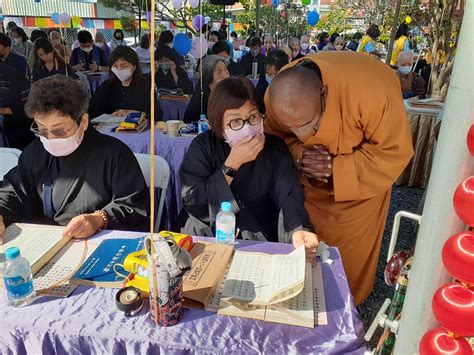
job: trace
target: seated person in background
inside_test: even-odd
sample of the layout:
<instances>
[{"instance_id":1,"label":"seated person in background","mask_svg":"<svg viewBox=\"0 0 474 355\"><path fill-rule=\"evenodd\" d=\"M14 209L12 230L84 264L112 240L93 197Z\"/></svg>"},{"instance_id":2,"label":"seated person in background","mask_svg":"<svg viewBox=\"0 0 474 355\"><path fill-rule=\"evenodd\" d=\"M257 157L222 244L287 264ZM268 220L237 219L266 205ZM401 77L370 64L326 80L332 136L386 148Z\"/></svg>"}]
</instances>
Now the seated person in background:
<instances>
[{"instance_id":1,"label":"seated person in background","mask_svg":"<svg viewBox=\"0 0 474 355\"><path fill-rule=\"evenodd\" d=\"M346 42L344 38L345 37L339 36L334 40L334 47L336 51L345 51L347 50L346 46Z\"/></svg>"},{"instance_id":2,"label":"seated person in background","mask_svg":"<svg viewBox=\"0 0 474 355\"><path fill-rule=\"evenodd\" d=\"M284 44L278 47L278 49L284 51L287 56L289 61L291 61L292 60L292 56L293 54L292 50L288 45Z\"/></svg>"},{"instance_id":3,"label":"seated person in background","mask_svg":"<svg viewBox=\"0 0 474 355\"><path fill-rule=\"evenodd\" d=\"M193 94L194 91L193 84L189 78L186 71L177 65L177 60L174 50L165 45L159 45L155 52L155 64L156 68L155 79L156 85L158 89L170 89L168 90L181 89L186 94Z\"/></svg>"},{"instance_id":4,"label":"seated person in background","mask_svg":"<svg viewBox=\"0 0 474 355\"><path fill-rule=\"evenodd\" d=\"M30 84L25 75L1 62L0 63L0 113L4 118L4 127L6 137L11 148L24 149L35 137L29 129L32 122L26 115L24 111L24 107L30 88Z\"/></svg>"},{"instance_id":5,"label":"seated person in background","mask_svg":"<svg viewBox=\"0 0 474 355\"><path fill-rule=\"evenodd\" d=\"M113 39L109 42L109 46L112 51L116 48L120 46L127 46L127 45L124 39L124 32L120 29L116 29L113 34Z\"/></svg>"},{"instance_id":6,"label":"seated person in background","mask_svg":"<svg viewBox=\"0 0 474 355\"><path fill-rule=\"evenodd\" d=\"M231 32L232 45L235 51L236 50L240 50L240 46L244 46L245 45L245 41L239 38L238 39L238 34L234 31Z\"/></svg>"},{"instance_id":7,"label":"seated person in background","mask_svg":"<svg viewBox=\"0 0 474 355\"><path fill-rule=\"evenodd\" d=\"M31 32L30 37L30 41L34 44L37 39L42 38L48 38L48 34L42 30L36 29L32 31ZM28 65L30 69L31 70L32 70L34 65L36 62L37 58L35 58L34 51L31 51L29 56L27 59Z\"/></svg>"},{"instance_id":8,"label":"seated person in background","mask_svg":"<svg viewBox=\"0 0 474 355\"><path fill-rule=\"evenodd\" d=\"M162 31L159 37L157 46L164 45L169 46L167 47L171 48L175 55L177 64L180 67L184 70L185 70L185 61L183 56L178 53L174 47L173 43L174 39L174 36L172 32L168 30L164 30L166 31Z\"/></svg>"},{"instance_id":9,"label":"seated person in background","mask_svg":"<svg viewBox=\"0 0 474 355\"><path fill-rule=\"evenodd\" d=\"M425 98L425 82L423 78L418 74L412 71L414 60L414 56L413 51L409 50L400 52L398 59L398 65L397 74L400 80L403 98L406 99L414 97L421 99Z\"/></svg>"},{"instance_id":10,"label":"seated person in background","mask_svg":"<svg viewBox=\"0 0 474 355\"><path fill-rule=\"evenodd\" d=\"M310 36L307 34L305 34L300 37L300 54L302 54L304 56L315 53L315 51L311 48L310 41Z\"/></svg>"},{"instance_id":11,"label":"seated person in background","mask_svg":"<svg viewBox=\"0 0 474 355\"><path fill-rule=\"evenodd\" d=\"M150 117L150 87L151 83L149 78L144 78L140 70L138 56L132 48L125 46L118 46L111 54L110 60L111 68L109 74L109 79L103 83L93 95L89 107L89 115L91 119L103 114L110 114L120 116L125 116L133 112L146 112L148 120ZM162 113L157 100L155 97L155 121L162 120Z\"/></svg>"},{"instance_id":12,"label":"seated person in background","mask_svg":"<svg viewBox=\"0 0 474 355\"><path fill-rule=\"evenodd\" d=\"M261 54L262 43L259 37L254 37L250 39L249 46L251 51L243 56L240 61L241 66L243 67L246 75L252 75L252 70L253 62L256 61L258 62L258 68L257 75L264 73L264 62L265 56Z\"/></svg>"},{"instance_id":13,"label":"seated person in background","mask_svg":"<svg viewBox=\"0 0 474 355\"><path fill-rule=\"evenodd\" d=\"M29 79L30 77L30 69L25 58L21 55L12 52L11 47L12 43L10 38L4 33L0 33L0 61L4 62L7 65L11 67Z\"/></svg>"},{"instance_id":14,"label":"seated person in background","mask_svg":"<svg viewBox=\"0 0 474 355\"><path fill-rule=\"evenodd\" d=\"M352 51L357 51L357 49L359 45L360 40L362 39L362 35L360 32L356 32L352 37L352 38L348 45L347 44L347 49L351 50Z\"/></svg>"},{"instance_id":15,"label":"seated person in background","mask_svg":"<svg viewBox=\"0 0 474 355\"><path fill-rule=\"evenodd\" d=\"M323 51L333 51L337 50L335 44L336 38L337 40L340 36L340 34L338 33L333 33L330 37L329 42L323 49Z\"/></svg>"},{"instance_id":16,"label":"seated person in background","mask_svg":"<svg viewBox=\"0 0 474 355\"><path fill-rule=\"evenodd\" d=\"M291 55L291 61L297 60L304 57L304 54L301 53L300 41L298 38L294 37L290 38L288 45L291 50L292 54Z\"/></svg>"},{"instance_id":17,"label":"seated person in background","mask_svg":"<svg viewBox=\"0 0 474 355\"><path fill-rule=\"evenodd\" d=\"M150 53L150 42L149 35L146 33L141 36L139 46L134 49L138 56L141 70L143 75L148 75L150 72L150 64L151 60Z\"/></svg>"},{"instance_id":18,"label":"seated person in background","mask_svg":"<svg viewBox=\"0 0 474 355\"><path fill-rule=\"evenodd\" d=\"M28 41L28 37L24 30L20 27L15 27L11 29L12 48L12 52L21 55L27 59L28 59L30 54L33 49L33 43Z\"/></svg>"},{"instance_id":19,"label":"seated person in background","mask_svg":"<svg viewBox=\"0 0 474 355\"><path fill-rule=\"evenodd\" d=\"M110 62L109 61L110 55L112 50L109 46L105 40L104 34L101 32L97 32L95 36L95 45L104 51L104 58L106 63Z\"/></svg>"},{"instance_id":20,"label":"seated person in background","mask_svg":"<svg viewBox=\"0 0 474 355\"><path fill-rule=\"evenodd\" d=\"M318 43L317 47L318 51L320 51L329 43L330 37L328 33L323 31L318 36Z\"/></svg>"},{"instance_id":21,"label":"seated person in background","mask_svg":"<svg viewBox=\"0 0 474 355\"><path fill-rule=\"evenodd\" d=\"M220 32L218 31L212 31L209 33L208 40L208 50L207 54L210 55L214 54L212 52L213 45L217 43L219 41L223 40L223 38Z\"/></svg>"},{"instance_id":22,"label":"seated person in background","mask_svg":"<svg viewBox=\"0 0 474 355\"><path fill-rule=\"evenodd\" d=\"M62 43L61 36L59 32L55 30L53 30L49 32L49 38L54 48L57 53L65 63L69 63L69 60L71 55L71 51L67 46Z\"/></svg>"},{"instance_id":23,"label":"seated person in background","mask_svg":"<svg viewBox=\"0 0 474 355\"><path fill-rule=\"evenodd\" d=\"M203 58L202 81L203 85L201 94L200 82L198 83L195 89L195 93L192 97L185 113L184 122L188 123L199 120L202 113L207 115L209 95L215 88L218 82L230 76L226 66L226 62L223 58L216 55L210 55ZM202 99L202 111L201 108L201 97Z\"/></svg>"},{"instance_id":24,"label":"seated person in background","mask_svg":"<svg viewBox=\"0 0 474 355\"><path fill-rule=\"evenodd\" d=\"M77 37L80 47L74 49L71 54L70 65L77 71L108 71L108 64L105 60L105 55L103 50L93 44L92 36L90 32L83 30L78 32Z\"/></svg>"},{"instance_id":25,"label":"seated person in background","mask_svg":"<svg viewBox=\"0 0 474 355\"><path fill-rule=\"evenodd\" d=\"M288 56L284 51L280 50L273 50L265 59L265 74L260 75L259 81L257 85L257 91L263 100L265 93L273 78L283 67L289 63Z\"/></svg>"},{"instance_id":26,"label":"seated person in background","mask_svg":"<svg viewBox=\"0 0 474 355\"><path fill-rule=\"evenodd\" d=\"M272 35L269 34L264 37L264 41L261 54L262 53L264 56L268 56L272 51L276 50L276 47Z\"/></svg>"},{"instance_id":27,"label":"seated person in background","mask_svg":"<svg viewBox=\"0 0 474 355\"><path fill-rule=\"evenodd\" d=\"M58 74L70 76L74 79L78 79L77 75L69 64L65 64L63 60L59 55L49 40L44 38L40 38L35 42L34 49L35 55L38 59L33 68L32 75L32 82L36 81L46 77Z\"/></svg>"},{"instance_id":28,"label":"seated person in background","mask_svg":"<svg viewBox=\"0 0 474 355\"><path fill-rule=\"evenodd\" d=\"M241 75L245 76L245 72L241 64L233 61L230 56L230 50L228 45L227 42L222 40L217 42L213 45L212 50L213 54L217 55L225 59L228 63L227 68L231 76L240 75Z\"/></svg>"},{"instance_id":29,"label":"seated person in background","mask_svg":"<svg viewBox=\"0 0 474 355\"><path fill-rule=\"evenodd\" d=\"M211 94L209 101L209 121L213 129L199 135L192 141L181 166L182 194L185 212L189 215L182 231L191 235L213 236L214 222L222 201L232 202L232 209L236 216L236 228L239 228L243 239L278 242L291 242L301 238L311 242L308 246L314 259L315 248L318 242L304 205L305 199L303 188L298 176L298 172L285 142L281 139L263 132L263 116L264 106L253 85L246 77L231 77L220 82ZM280 223L280 212L283 221Z\"/></svg>"},{"instance_id":30,"label":"seated person in background","mask_svg":"<svg viewBox=\"0 0 474 355\"><path fill-rule=\"evenodd\" d=\"M89 126L87 111L87 95L76 81L66 76L57 75L40 80L32 86L25 108L28 115L34 119L32 130L38 137L24 150L19 159L18 166L14 168L5 176L0 192L0 237L9 224L19 222L54 224L66 226L63 236L77 238L88 238L101 229L139 230L146 228L149 212L148 190L139 166L133 154L125 144L115 138L101 134Z\"/></svg>"}]
</instances>

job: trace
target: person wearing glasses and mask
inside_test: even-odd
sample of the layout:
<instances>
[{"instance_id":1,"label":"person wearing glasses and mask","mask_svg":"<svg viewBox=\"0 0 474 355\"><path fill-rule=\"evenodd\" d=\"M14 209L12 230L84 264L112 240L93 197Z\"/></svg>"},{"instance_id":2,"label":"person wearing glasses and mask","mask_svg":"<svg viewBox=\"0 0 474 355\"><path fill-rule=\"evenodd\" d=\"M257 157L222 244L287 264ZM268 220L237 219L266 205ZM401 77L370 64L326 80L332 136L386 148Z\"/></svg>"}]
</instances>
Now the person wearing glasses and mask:
<instances>
[{"instance_id":1,"label":"person wearing glasses and mask","mask_svg":"<svg viewBox=\"0 0 474 355\"><path fill-rule=\"evenodd\" d=\"M313 259L318 240L304 205L304 191L298 177L298 172L284 140L263 132L264 106L252 83L246 77L230 77L218 83L209 100L208 117L212 130L202 133L195 138L189 148L181 166L182 194L184 205L182 216L187 218L182 231L191 235L214 236L216 214L219 212L221 202L228 201L232 203L232 209L236 216L236 226L240 231L239 238L263 241L305 243Z\"/></svg>"},{"instance_id":2,"label":"person wearing glasses and mask","mask_svg":"<svg viewBox=\"0 0 474 355\"><path fill-rule=\"evenodd\" d=\"M93 44L93 39L91 33L85 30L83 30L78 32L77 38L79 43L79 47L74 49L72 52L69 64L77 71L91 71L95 72L100 71L108 71L108 64L105 59L105 54L103 50L97 46Z\"/></svg>"},{"instance_id":3,"label":"person wearing glasses and mask","mask_svg":"<svg viewBox=\"0 0 474 355\"><path fill-rule=\"evenodd\" d=\"M124 34L122 30L120 29L116 29L113 34L113 39L109 42L109 46L112 51L116 48L120 46L127 46L126 42L124 40Z\"/></svg>"},{"instance_id":4,"label":"person wearing glasses and mask","mask_svg":"<svg viewBox=\"0 0 474 355\"><path fill-rule=\"evenodd\" d=\"M103 83L93 95L89 107L89 117L94 118L103 114L110 114L118 116L126 116L133 112L145 112L148 118L150 118L150 87L151 83L149 79L143 76L140 69L138 55L132 48L124 46L119 46L111 53L109 79ZM155 96L155 121L162 120L162 112Z\"/></svg>"},{"instance_id":5,"label":"person wearing glasses and mask","mask_svg":"<svg viewBox=\"0 0 474 355\"><path fill-rule=\"evenodd\" d=\"M349 51L334 51L314 54L287 66L275 76L265 95L267 117L265 123L266 131L284 138L300 171L300 177L305 189L306 205L316 232L322 241L335 246L340 250L351 290L357 304L362 303L372 290L390 200L391 188L410 160L413 154L412 137L400 91L399 80L391 68L385 64L372 58Z\"/></svg>"},{"instance_id":6,"label":"person wearing glasses and mask","mask_svg":"<svg viewBox=\"0 0 474 355\"><path fill-rule=\"evenodd\" d=\"M87 95L76 81L62 74L42 79L32 85L25 107L26 113L35 120L31 129L38 137L21 154L17 166L7 173L0 189L0 239L4 233L5 227L12 223L21 222L53 224L65 226L64 236L75 238L87 238L95 234L100 229L139 230L146 228L149 214L149 203L148 190L139 166L133 154L127 146L115 138L101 134L89 126L87 111Z\"/></svg>"}]
</instances>

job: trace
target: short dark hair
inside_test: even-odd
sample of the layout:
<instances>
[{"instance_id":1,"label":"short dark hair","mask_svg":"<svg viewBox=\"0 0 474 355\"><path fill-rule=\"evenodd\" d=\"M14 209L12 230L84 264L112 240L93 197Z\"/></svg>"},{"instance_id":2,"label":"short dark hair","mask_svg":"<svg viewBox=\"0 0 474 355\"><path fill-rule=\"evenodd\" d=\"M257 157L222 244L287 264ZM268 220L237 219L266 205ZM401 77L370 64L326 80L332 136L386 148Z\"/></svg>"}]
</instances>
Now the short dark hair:
<instances>
[{"instance_id":1,"label":"short dark hair","mask_svg":"<svg viewBox=\"0 0 474 355\"><path fill-rule=\"evenodd\" d=\"M122 59L135 66L135 70L132 76L132 84L136 84L138 82L142 80L142 74L139 63L139 59L137 54L131 47L125 46L118 46L111 52L109 60L110 69L109 72L109 81L114 82L121 82L116 76L111 69L113 65L118 59Z\"/></svg>"},{"instance_id":2,"label":"short dark hair","mask_svg":"<svg viewBox=\"0 0 474 355\"><path fill-rule=\"evenodd\" d=\"M261 48L262 44L262 43L259 37L252 37L249 42L249 47L260 46Z\"/></svg>"},{"instance_id":3,"label":"short dark hair","mask_svg":"<svg viewBox=\"0 0 474 355\"><path fill-rule=\"evenodd\" d=\"M5 47L11 47L11 42L12 44L10 37L5 34L0 32L0 45L1 45Z\"/></svg>"},{"instance_id":4,"label":"short dark hair","mask_svg":"<svg viewBox=\"0 0 474 355\"><path fill-rule=\"evenodd\" d=\"M36 43L34 42L39 38L48 38L48 37L47 33L41 30L36 29L31 32L30 39L32 43Z\"/></svg>"},{"instance_id":5,"label":"short dark hair","mask_svg":"<svg viewBox=\"0 0 474 355\"><path fill-rule=\"evenodd\" d=\"M212 35L216 36L218 39L218 41L223 40L221 33L217 31L211 31L209 34L209 38Z\"/></svg>"},{"instance_id":6,"label":"short dark hair","mask_svg":"<svg viewBox=\"0 0 474 355\"><path fill-rule=\"evenodd\" d=\"M171 60L177 64L177 60L176 56L175 51L166 45L164 44L160 44L162 45L158 45L157 49L155 51L154 56L154 60L156 61L160 60L165 57Z\"/></svg>"},{"instance_id":7,"label":"short dark hair","mask_svg":"<svg viewBox=\"0 0 474 355\"><path fill-rule=\"evenodd\" d=\"M375 39L380 36L380 31L378 25L374 24L370 25L366 32L367 35L374 39Z\"/></svg>"},{"instance_id":8,"label":"short dark hair","mask_svg":"<svg viewBox=\"0 0 474 355\"><path fill-rule=\"evenodd\" d=\"M20 36L22 37L22 41L25 42L28 40L28 37L25 31L21 28L17 26L15 28L14 26L11 30L12 34L14 32Z\"/></svg>"},{"instance_id":9,"label":"short dark hair","mask_svg":"<svg viewBox=\"0 0 474 355\"><path fill-rule=\"evenodd\" d=\"M362 33L358 32L357 32L353 34L352 39L355 40L360 40L362 37Z\"/></svg>"},{"instance_id":10,"label":"short dark hair","mask_svg":"<svg viewBox=\"0 0 474 355\"><path fill-rule=\"evenodd\" d=\"M217 55L218 53L225 52L230 55L230 48L227 42L223 40L220 40L213 45L212 50L213 54L215 54Z\"/></svg>"},{"instance_id":11,"label":"short dark hair","mask_svg":"<svg viewBox=\"0 0 474 355\"><path fill-rule=\"evenodd\" d=\"M38 80L32 85L25 106L25 111L29 117L34 118L35 114L45 114L56 111L60 112L63 116L70 116L74 121L78 122L87 111L88 107L88 98L87 94L76 80L64 75L55 75Z\"/></svg>"},{"instance_id":12,"label":"short dark hair","mask_svg":"<svg viewBox=\"0 0 474 355\"><path fill-rule=\"evenodd\" d=\"M45 38L38 38L35 42L33 50L35 59L38 60L39 58L37 53L39 49L44 49L42 50L46 53L50 53L52 52L55 58L59 63L64 64L64 61L61 56L58 55L53 46L49 40Z\"/></svg>"},{"instance_id":13,"label":"short dark hair","mask_svg":"<svg viewBox=\"0 0 474 355\"><path fill-rule=\"evenodd\" d=\"M120 34L122 37L123 40L124 36L124 32L120 29L116 29L113 34L114 39L116 35L116 34Z\"/></svg>"},{"instance_id":14,"label":"short dark hair","mask_svg":"<svg viewBox=\"0 0 474 355\"><path fill-rule=\"evenodd\" d=\"M408 33L409 27L406 23L402 23L398 28L395 37L396 39L400 38L403 35L408 36Z\"/></svg>"},{"instance_id":15,"label":"short dark hair","mask_svg":"<svg viewBox=\"0 0 474 355\"><path fill-rule=\"evenodd\" d=\"M324 31L320 33L319 34L317 38L321 41L322 41L326 38L328 37L328 33Z\"/></svg>"},{"instance_id":16,"label":"short dark hair","mask_svg":"<svg viewBox=\"0 0 474 355\"><path fill-rule=\"evenodd\" d=\"M339 37L340 37L340 34L336 32L334 33L330 36L330 43L334 44L335 40Z\"/></svg>"},{"instance_id":17,"label":"short dark hair","mask_svg":"<svg viewBox=\"0 0 474 355\"><path fill-rule=\"evenodd\" d=\"M208 102L208 118L214 135L219 138L223 138L223 121L224 113L230 109L237 109L244 105L248 101L249 101L256 106L260 113L264 113L265 112L263 100L257 92L255 87L247 77L235 76L224 79L217 84L215 90L212 90Z\"/></svg>"},{"instance_id":18,"label":"short dark hair","mask_svg":"<svg viewBox=\"0 0 474 355\"><path fill-rule=\"evenodd\" d=\"M166 30L162 32L161 33L158 40L158 45L168 44L173 42L174 36L172 32L168 30Z\"/></svg>"},{"instance_id":19,"label":"short dark hair","mask_svg":"<svg viewBox=\"0 0 474 355\"><path fill-rule=\"evenodd\" d=\"M9 21L7 24L7 29L9 32L12 28L17 27L17 24L13 21Z\"/></svg>"},{"instance_id":20,"label":"short dark hair","mask_svg":"<svg viewBox=\"0 0 474 355\"><path fill-rule=\"evenodd\" d=\"M282 50L272 50L265 59L265 65L268 66L274 66L278 73L281 69L282 68L289 63L289 59L287 54Z\"/></svg>"},{"instance_id":21,"label":"short dark hair","mask_svg":"<svg viewBox=\"0 0 474 355\"><path fill-rule=\"evenodd\" d=\"M147 49L149 49L150 45L150 40L149 35L150 34L146 33L142 35L140 39L140 47Z\"/></svg>"},{"instance_id":22,"label":"short dark hair","mask_svg":"<svg viewBox=\"0 0 474 355\"><path fill-rule=\"evenodd\" d=\"M82 30L78 32L77 37L78 42L83 44L87 43L91 43L93 42L93 38L91 33L90 32L85 30Z\"/></svg>"},{"instance_id":23,"label":"short dark hair","mask_svg":"<svg viewBox=\"0 0 474 355\"><path fill-rule=\"evenodd\" d=\"M234 31L231 32L231 37L237 38L238 36L236 32Z\"/></svg>"}]
</instances>

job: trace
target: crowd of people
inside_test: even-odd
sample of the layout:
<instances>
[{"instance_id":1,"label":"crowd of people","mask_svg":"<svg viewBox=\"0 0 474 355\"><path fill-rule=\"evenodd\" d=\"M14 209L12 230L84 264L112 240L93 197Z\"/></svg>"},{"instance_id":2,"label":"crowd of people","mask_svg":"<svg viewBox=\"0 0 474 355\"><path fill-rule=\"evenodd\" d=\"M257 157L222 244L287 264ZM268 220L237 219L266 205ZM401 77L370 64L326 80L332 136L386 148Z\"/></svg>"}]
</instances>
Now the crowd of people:
<instances>
[{"instance_id":1,"label":"crowd of people","mask_svg":"<svg viewBox=\"0 0 474 355\"><path fill-rule=\"evenodd\" d=\"M8 26L8 34L0 33L0 111L10 145L24 150L17 166L6 175L0 190L0 237L6 225L20 221L51 223L67 226L65 234L71 237L86 238L103 228L136 230L148 228L149 199L140 169L130 150L118 140L98 133L90 124L90 119L105 113L120 116L142 111L150 118L151 74L155 79L155 122L162 119L158 98L162 90L175 90L191 98L184 117L185 122L197 121L203 113L207 116L212 130L197 136L189 148L181 167L183 208L180 229L193 235L212 236L221 201L231 201L242 238L304 244L312 258L319 239L340 249L352 292L358 305L368 296L372 288L390 197L391 187L412 157L411 137L402 98L425 97L425 81L413 69L415 58L407 43L407 28L402 25L397 34L391 67L381 62L377 42L380 31L376 25L371 25L364 36L356 32L349 41L337 33L304 34L279 44L270 34L263 37L251 36L245 41L232 31L229 42L226 31L203 30L209 43L204 57L198 58L180 54L173 46L174 34L169 30L162 31L151 56L149 35L143 34L136 49L126 45L123 30L115 30L109 44L100 30L94 35L81 29L71 49L56 30L28 34L17 26ZM108 73L108 78L89 98L77 79L83 73ZM54 185L51 195L44 194L45 181ZM195 86L190 76L198 74L202 78ZM155 74L150 69L151 59L155 62Z\"/></svg>"}]
</instances>

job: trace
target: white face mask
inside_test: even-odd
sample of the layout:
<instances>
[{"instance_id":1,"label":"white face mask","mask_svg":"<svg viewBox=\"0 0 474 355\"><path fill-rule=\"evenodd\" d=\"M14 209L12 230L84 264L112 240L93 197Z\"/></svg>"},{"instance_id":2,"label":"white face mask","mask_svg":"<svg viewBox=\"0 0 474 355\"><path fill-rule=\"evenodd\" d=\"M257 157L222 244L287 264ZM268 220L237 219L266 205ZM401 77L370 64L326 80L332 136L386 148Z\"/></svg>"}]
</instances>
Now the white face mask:
<instances>
[{"instance_id":1,"label":"white face mask","mask_svg":"<svg viewBox=\"0 0 474 355\"><path fill-rule=\"evenodd\" d=\"M269 74L265 74L265 77L268 84L272 84L271 83L273 77L268 75Z\"/></svg>"},{"instance_id":2,"label":"white face mask","mask_svg":"<svg viewBox=\"0 0 474 355\"><path fill-rule=\"evenodd\" d=\"M411 66L400 66L398 69L398 70L402 75L406 75L410 73L411 69Z\"/></svg>"},{"instance_id":3,"label":"white face mask","mask_svg":"<svg viewBox=\"0 0 474 355\"><path fill-rule=\"evenodd\" d=\"M40 141L42 142L43 146L47 152L56 157L60 157L69 155L73 153L80 145L82 141L84 136L84 132L79 133L81 130L79 125L77 132L73 135L69 137L65 138L57 138L49 139L40 135Z\"/></svg>"},{"instance_id":4,"label":"white face mask","mask_svg":"<svg viewBox=\"0 0 474 355\"><path fill-rule=\"evenodd\" d=\"M59 46L61 43L59 39L53 39L52 42L54 46Z\"/></svg>"},{"instance_id":5,"label":"white face mask","mask_svg":"<svg viewBox=\"0 0 474 355\"><path fill-rule=\"evenodd\" d=\"M300 47L301 47L302 50L307 50L309 48L309 44L307 43L301 43Z\"/></svg>"},{"instance_id":6,"label":"white face mask","mask_svg":"<svg viewBox=\"0 0 474 355\"><path fill-rule=\"evenodd\" d=\"M100 42L96 42L95 45L100 48L103 48L104 47L104 43Z\"/></svg>"},{"instance_id":7,"label":"white face mask","mask_svg":"<svg viewBox=\"0 0 474 355\"><path fill-rule=\"evenodd\" d=\"M342 50L344 47L344 45L342 44L336 44L335 46L336 50Z\"/></svg>"},{"instance_id":8,"label":"white face mask","mask_svg":"<svg viewBox=\"0 0 474 355\"><path fill-rule=\"evenodd\" d=\"M131 69L129 68L123 69L119 69L115 67L112 67L112 72L116 75L118 79L122 82L129 80L132 77L133 73Z\"/></svg>"}]
</instances>

